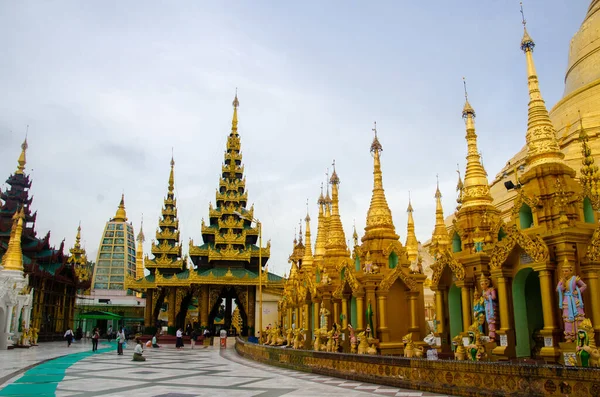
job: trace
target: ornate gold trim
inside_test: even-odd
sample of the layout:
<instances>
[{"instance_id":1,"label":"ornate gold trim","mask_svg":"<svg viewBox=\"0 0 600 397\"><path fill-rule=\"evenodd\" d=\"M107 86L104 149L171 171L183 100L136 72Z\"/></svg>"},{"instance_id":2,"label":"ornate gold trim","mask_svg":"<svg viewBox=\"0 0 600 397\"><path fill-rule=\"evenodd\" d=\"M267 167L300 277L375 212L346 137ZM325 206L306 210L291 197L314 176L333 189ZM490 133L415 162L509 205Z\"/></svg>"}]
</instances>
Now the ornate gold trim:
<instances>
[{"instance_id":1,"label":"ornate gold trim","mask_svg":"<svg viewBox=\"0 0 600 397\"><path fill-rule=\"evenodd\" d=\"M496 244L491 254L490 264L489 264L492 269L500 269L516 245L519 245L533 260L533 261L538 263L547 261L549 257L549 253L548 248L541 237L537 234L533 240L521 232L516 225L511 225L507 231L507 234L502 241Z\"/></svg>"}]
</instances>

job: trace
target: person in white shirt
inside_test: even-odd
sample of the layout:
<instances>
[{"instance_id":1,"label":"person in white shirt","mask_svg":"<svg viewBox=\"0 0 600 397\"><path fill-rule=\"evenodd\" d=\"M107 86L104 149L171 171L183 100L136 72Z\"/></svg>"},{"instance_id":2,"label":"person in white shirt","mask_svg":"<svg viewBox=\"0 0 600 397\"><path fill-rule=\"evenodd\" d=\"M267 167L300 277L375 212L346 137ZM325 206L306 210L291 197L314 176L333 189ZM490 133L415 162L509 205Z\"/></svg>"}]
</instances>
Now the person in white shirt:
<instances>
[{"instance_id":1,"label":"person in white shirt","mask_svg":"<svg viewBox=\"0 0 600 397\"><path fill-rule=\"evenodd\" d=\"M73 331L72 331L70 327L69 327L66 332L64 336L64 337L67 341L68 345L69 348L71 344L74 337Z\"/></svg>"},{"instance_id":2,"label":"person in white shirt","mask_svg":"<svg viewBox=\"0 0 600 397\"><path fill-rule=\"evenodd\" d=\"M143 351L142 344L141 340L138 338L136 338L136 345L134 349L133 358L132 362L133 361L146 361L146 358L142 356Z\"/></svg>"},{"instance_id":3,"label":"person in white shirt","mask_svg":"<svg viewBox=\"0 0 600 397\"><path fill-rule=\"evenodd\" d=\"M183 339L183 333L180 327L176 332L176 348L179 349L183 347L184 346Z\"/></svg>"},{"instance_id":4,"label":"person in white shirt","mask_svg":"<svg viewBox=\"0 0 600 397\"><path fill-rule=\"evenodd\" d=\"M117 334L117 349L118 355L123 355L123 344L124 344L126 340L125 333L124 329L120 329Z\"/></svg>"}]
</instances>

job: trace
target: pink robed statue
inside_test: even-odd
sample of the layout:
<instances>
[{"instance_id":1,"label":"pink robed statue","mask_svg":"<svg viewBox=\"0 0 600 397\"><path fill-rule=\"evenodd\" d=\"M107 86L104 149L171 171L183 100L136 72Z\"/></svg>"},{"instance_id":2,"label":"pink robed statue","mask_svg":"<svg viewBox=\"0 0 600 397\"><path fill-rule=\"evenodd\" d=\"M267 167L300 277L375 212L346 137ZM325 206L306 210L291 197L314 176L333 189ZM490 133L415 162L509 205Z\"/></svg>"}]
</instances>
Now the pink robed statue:
<instances>
[{"instance_id":1,"label":"pink robed statue","mask_svg":"<svg viewBox=\"0 0 600 397\"><path fill-rule=\"evenodd\" d=\"M559 307L562 311L564 326L565 341L570 342L576 341L575 340L579 324L584 320L585 316L582 294L588 286L577 276L573 274L573 268L566 258L562 267L562 277L557 286Z\"/></svg>"}]
</instances>

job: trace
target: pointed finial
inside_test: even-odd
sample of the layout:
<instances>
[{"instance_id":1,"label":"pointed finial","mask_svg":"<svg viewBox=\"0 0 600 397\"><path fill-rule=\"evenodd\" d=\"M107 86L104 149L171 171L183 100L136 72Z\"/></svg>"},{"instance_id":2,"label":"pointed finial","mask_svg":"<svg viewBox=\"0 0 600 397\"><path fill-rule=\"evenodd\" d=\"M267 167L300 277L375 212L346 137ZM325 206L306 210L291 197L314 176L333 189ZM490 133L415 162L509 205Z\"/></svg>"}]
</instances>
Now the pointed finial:
<instances>
[{"instance_id":1,"label":"pointed finial","mask_svg":"<svg viewBox=\"0 0 600 397\"><path fill-rule=\"evenodd\" d=\"M442 196L439 187L439 174L436 174L436 189L435 198L440 199Z\"/></svg>"},{"instance_id":2,"label":"pointed finial","mask_svg":"<svg viewBox=\"0 0 600 397\"><path fill-rule=\"evenodd\" d=\"M305 222L310 222L311 219L309 215L309 200L307 197L306 204L306 213Z\"/></svg>"},{"instance_id":3,"label":"pointed finial","mask_svg":"<svg viewBox=\"0 0 600 397\"><path fill-rule=\"evenodd\" d=\"M522 22L524 29L524 33L521 44L521 49L525 52L532 51L535 46L535 44L531 37L529 35L527 31L526 26L527 23L525 17L524 18L523 4L524 3L520 2L520 11L522 15Z\"/></svg>"},{"instance_id":4,"label":"pointed finial","mask_svg":"<svg viewBox=\"0 0 600 397\"><path fill-rule=\"evenodd\" d=\"M470 104L468 100L468 95L466 81L465 77L463 77L463 82L465 99L465 103L462 114L463 118L467 118L470 116L475 118L475 114L474 110Z\"/></svg>"},{"instance_id":5,"label":"pointed finial","mask_svg":"<svg viewBox=\"0 0 600 397\"><path fill-rule=\"evenodd\" d=\"M170 164L172 168L175 164L174 159L174 149L172 146L172 156Z\"/></svg>"},{"instance_id":6,"label":"pointed finial","mask_svg":"<svg viewBox=\"0 0 600 397\"><path fill-rule=\"evenodd\" d=\"M411 193L409 189L408 193L409 197L409 203L407 208L407 212L410 213L412 213L414 211L412 206L411 199Z\"/></svg>"},{"instance_id":7,"label":"pointed finial","mask_svg":"<svg viewBox=\"0 0 600 397\"><path fill-rule=\"evenodd\" d=\"M238 92L238 88L236 87L235 95L234 99L232 103L233 107L237 109L239 106L239 102L237 94Z\"/></svg>"},{"instance_id":8,"label":"pointed finial","mask_svg":"<svg viewBox=\"0 0 600 397\"><path fill-rule=\"evenodd\" d=\"M373 133L374 131L374 136L370 149L371 153L373 153L377 152L378 155L382 150L382 146L378 139L377 134L377 129L376 120L372 129Z\"/></svg>"},{"instance_id":9,"label":"pointed finial","mask_svg":"<svg viewBox=\"0 0 600 397\"><path fill-rule=\"evenodd\" d=\"M21 153L18 159L18 166L16 171L15 174L23 174L24 172L25 167L26 163L26 152L28 148L27 137L27 133L26 131L26 135L25 139L21 145L21 149L22 149ZM28 131L28 125L27 127L27 131Z\"/></svg>"},{"instance_id":10,"label":"pointed finial","mask_svg":"<svg viewBox=\"0 0 600 397\"><path fill-rule=\"evenodd\" d=\"M333 171L330 179L330 183L333 185L336 185L340 183L340 180L336 172L335 167L335 158L332 163Z\"/></svg>"}]
</instances>

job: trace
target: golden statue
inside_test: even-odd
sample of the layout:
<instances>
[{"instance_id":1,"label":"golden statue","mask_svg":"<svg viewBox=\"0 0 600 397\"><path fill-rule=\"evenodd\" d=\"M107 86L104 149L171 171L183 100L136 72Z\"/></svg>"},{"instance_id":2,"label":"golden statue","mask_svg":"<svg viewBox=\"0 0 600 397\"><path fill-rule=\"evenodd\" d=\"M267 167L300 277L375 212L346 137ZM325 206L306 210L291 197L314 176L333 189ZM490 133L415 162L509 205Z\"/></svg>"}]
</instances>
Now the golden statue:
<instances>
[{"instance_id":1,"label":"golden statue","mask_svg":"<svg viewBox=\"0 0 600 397\"><path fill-rule=\"evenodd\" d=\"M237 306L236 308L233 312L231 321L232 325L235 329L238 335L241 335L243 326L243 320L240 314L239 308Z\"/></svg>"},{"instance_id":2,"label":"golden statue","mask_svg":"<svg viewBox=\"0 0 600 397\"><path fill-rule=\"evenodd\" d=\"M462 335L458 334L460 335L456 335L452 340L452 344L454 348L455 346L454 356L456 360L460 360L461 361L466 359L467 352L463 344L462 337Z\"/></svg>"},{"instance_id":3,"label":"golden statue","mask_svg":"<svg viewBox=\"0 0 600 397\"><path fill-rule=\"evenodd\" d=\"M412 332L402 337L402 342L405 344L404 349L404 357L409 358L421 358L424 352L422 347L416 347L414 342L412 338Z\"/></svg>"}]
</instances>

